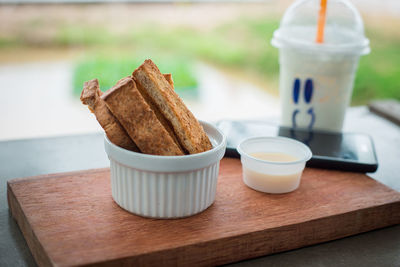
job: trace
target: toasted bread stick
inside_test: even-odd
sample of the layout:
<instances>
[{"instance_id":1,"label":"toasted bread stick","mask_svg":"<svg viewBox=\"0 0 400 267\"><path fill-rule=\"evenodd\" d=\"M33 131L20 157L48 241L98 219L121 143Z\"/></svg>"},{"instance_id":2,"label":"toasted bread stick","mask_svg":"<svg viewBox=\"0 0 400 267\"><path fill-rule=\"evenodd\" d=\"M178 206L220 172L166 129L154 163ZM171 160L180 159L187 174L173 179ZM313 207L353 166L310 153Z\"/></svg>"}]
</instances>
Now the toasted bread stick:
<instances>
[{"instance_id":1,"label":"toasted bread stick","mask_svg":"<svg viewBox=\"0 0 400 267\"><path fill-rule=\"evenodd\" d=\"M163 74L164 77L171 86L173 90L174 88L174 83L172 78L172 74L168 73L167 74Z\"/></svg>"},{"instance_id":2,"label":"toasted bread stick","mask_svg":"<svg viewBox=\"0 0 400 267\"><path fill-rule=\"evenodd\" d=\"M151 99L154 104L170 124L180 144L188 153L192 154L206 151L212 148L211 143L199 122L197 120L184 104L180 97L176 94L171 86L154 63L150 60L147 60L133 72L132 76L137 84L139 90L143 90L146 92L140 92L144 95L147 94Z\"/></svg>"},{"instance_id":3,"label":"toasted bread stick","mask_svg":"<svg viewBox=\"0 0 400 267\"><path fill-rule=\"evenodd\" d=\"M161 155L184 155L184 153L158 119L154 112L137 89L135 82L130 78L128 77L121 80L112 88L101 96L109 109L118 120L132 139L143 153Z\"/></svg>"},{"instance_id":4,"label":"toasted bread stick","mask_svg":"<svg viewBox=\"0 0 400 267\"><path fill-rule=\"evenodd\" d=\"M105 132L110 141L116 145L126 149L138 152L139 150L138 148L128 135L124 129L118 121L112 114L107 107L104 101L100 97L102 93L99 88L99 84L97 79L95 79L84 83L84 87L82 91L80 99L84 105L88 105L88 107L95 115L97 120Z\"/></svg>"}]
</instances>

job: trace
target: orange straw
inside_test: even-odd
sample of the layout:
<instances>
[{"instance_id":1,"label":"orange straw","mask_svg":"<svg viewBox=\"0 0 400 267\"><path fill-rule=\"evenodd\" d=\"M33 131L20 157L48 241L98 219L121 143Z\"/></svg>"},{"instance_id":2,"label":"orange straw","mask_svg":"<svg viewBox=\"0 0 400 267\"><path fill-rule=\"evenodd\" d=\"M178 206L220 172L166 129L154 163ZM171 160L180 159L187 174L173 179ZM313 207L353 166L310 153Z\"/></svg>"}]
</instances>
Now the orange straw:
<instances>
[{"instance_id":1,"label":"orange straw","mask_svg":"<svg viewBox=\"0 0 400 267\"><path fill-rule=\"evenodd\" d=\"M327 0L321 0L320 5L320 7L318 21L316 41L318 43L323 43L324 39L324 31L326 14L327 2Z\"/></svg>"}]
</instances>

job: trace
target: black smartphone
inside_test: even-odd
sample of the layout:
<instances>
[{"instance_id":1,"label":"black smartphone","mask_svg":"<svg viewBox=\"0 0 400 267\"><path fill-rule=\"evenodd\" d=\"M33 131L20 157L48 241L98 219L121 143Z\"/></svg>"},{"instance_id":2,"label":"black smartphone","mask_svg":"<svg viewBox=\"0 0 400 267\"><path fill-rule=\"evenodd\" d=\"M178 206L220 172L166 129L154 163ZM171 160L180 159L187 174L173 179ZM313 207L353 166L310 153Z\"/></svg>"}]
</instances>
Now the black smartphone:
<instances>
[{"instance_id":1,"label":"black smartphone","mask_svg":"<svg viewBox=\"0 0 400 267\"><path fill-rule=\"evenodd\" d=\"M227 137L227 148L225 156L230 157L240 157L236 149L238 144L245 138L256 136L281 136L295 139L309 146L313 154L312 158L307 162L307 166L313 167L359 172L375 172L378 167L378 163L373 142L371 138L367 134L351 133L342 133L319 131L310 131L279 126L275 124L259 121L238 121L224 120L217 123L217 127L222 130Z\"/></svg>"}]
</instances>

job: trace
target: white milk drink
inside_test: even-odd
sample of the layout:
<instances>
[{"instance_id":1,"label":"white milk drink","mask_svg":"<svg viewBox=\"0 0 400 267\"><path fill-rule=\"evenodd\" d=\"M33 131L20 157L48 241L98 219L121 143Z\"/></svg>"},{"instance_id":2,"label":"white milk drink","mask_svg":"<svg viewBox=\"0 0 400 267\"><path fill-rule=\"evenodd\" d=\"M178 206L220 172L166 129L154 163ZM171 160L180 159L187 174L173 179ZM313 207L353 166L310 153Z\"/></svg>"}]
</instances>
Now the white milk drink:
<instances>
[{"instance_id":1,"label":"white milk drink","mask_svg":"<svg viewBox=\"0 0 400 267\"><path fill-rule=\"evenodd\" d=\"M369 41L364 35L363 23L359 13L351 3L346 0L328 0L324 38L324 43L316 43L317 23L320 4L320 0L299 0L289 7L282 18L279 29L275 31L271 44L279 49L280 75L279 86L281 106L281 125L296 128L318 129L339 132L342 128L346 109L350 103L355 75L360 55L370 53Z\"/></svg>"}]
</instances>

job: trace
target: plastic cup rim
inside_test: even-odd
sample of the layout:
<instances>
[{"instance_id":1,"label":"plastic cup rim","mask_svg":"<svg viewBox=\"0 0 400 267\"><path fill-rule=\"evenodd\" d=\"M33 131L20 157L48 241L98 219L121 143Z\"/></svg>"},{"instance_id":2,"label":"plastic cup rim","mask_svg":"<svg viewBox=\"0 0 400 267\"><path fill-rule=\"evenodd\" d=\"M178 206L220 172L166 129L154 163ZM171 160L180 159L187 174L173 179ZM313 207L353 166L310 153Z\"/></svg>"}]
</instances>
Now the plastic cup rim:
<instances>
[{"instance_id":1,"label":"plastic cup rim","mask_svg":"<svg viewBox=\"0 0 400 267\"><path fill-rule=\"evenodd\" d=\"M282 48L284 47L305 50L311 50L315 52L332 53L341 53L346 54L350 53L356 55L364 55L370 52L369 42L370 43L369 39L365 37L362 38L360 42L355 42L340 44L324 44L312 43L304 41L291 39L281 34L280 29L274 30L274 33L271 42L272 45L277 48Z\"/></svg>"},{"instance_id":2,"label":"plastic cup rim","mask_svg":"<svg viewBox=\"0 0 400 267\"><path fill-rule=\"evenodd\" d=\"M276 165L294 165L300 163L307 162L312 157L312 153L309 147L302 143L296 140L290 138L284 137L278 137L260 136L256 136L258 137L253 137L247 138L242 140L237 147L237 151L241 156L245 156L251 159L261 163L266 163ZM256 140L265 140L270 141L277 140L292 144L298 147L306 153L303 154L306 154L302 158L295 161L283 162L275 161L271 161L260 159L257 158L252 156L248 153L244 151L241 147L245 142L255 141Z\"/></svg>"}]
</instances>

